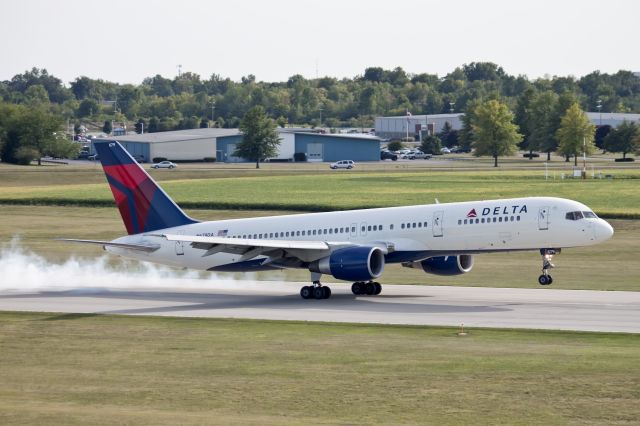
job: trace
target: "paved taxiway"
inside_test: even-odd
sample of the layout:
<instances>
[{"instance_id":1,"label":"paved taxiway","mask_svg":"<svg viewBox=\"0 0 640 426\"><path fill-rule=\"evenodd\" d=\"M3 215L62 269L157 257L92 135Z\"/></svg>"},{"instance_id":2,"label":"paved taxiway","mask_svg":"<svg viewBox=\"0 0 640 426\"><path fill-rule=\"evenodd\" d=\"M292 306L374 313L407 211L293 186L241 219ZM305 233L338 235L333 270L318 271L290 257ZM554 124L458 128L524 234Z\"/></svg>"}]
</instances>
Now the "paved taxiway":
<instances>
[{"instance_id":1,"label":"paved taxiway","mask_svg":"<svg viewBox=\"0 0 640 426\"><path fill-rule=\"evenodd\" d=\"M560 290L549 288L525 289L509 289L457 287L385 285L381 296L353 296L347 284L332 284L333 296L328 300L302 300L297 293L302 283L281 283L260 281L218 282L182 279L163 280L163 288L145 289L100 288L52 289L25 292L15 291L0 291L0 310L171 316L243 318L285 320L457 326L464 323L465 327L526 328L640 333L640 292L615 292Z\"/></svg>"}]
</instances>

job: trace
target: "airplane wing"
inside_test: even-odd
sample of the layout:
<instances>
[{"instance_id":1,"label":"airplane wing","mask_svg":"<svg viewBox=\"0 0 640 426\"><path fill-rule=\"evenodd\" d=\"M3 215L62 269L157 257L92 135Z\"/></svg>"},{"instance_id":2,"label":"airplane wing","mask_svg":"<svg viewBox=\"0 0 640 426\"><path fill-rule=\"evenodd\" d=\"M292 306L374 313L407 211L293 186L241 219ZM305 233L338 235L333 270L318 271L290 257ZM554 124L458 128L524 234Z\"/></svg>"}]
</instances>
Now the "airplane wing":
<instances>
[{"instance_id":1,"label":"airplane wing","mask_svg":"<svg viewBox=\"0 0 640 426\"><path fill-rule=\"evenodd\" d=\"M157 244L139 244L117 243L112 242L108 241L92 240L74 239L69 239L59 238L55 240L69 242L79 243L100 245L104 247L108 246L140 251L147 252L152 252L158 250L161 246Z\"/></svg>"},{"instance_id":2,"label":"airplane wing","mask_svg":"<svg viewBox=\"0 0 640 426\"><path fill-rule=\"evenodd\" d=\"M286 258L297 258L304 262L310 262L327 256L333 251L340 248L355 246L355 244L347 242L305 241L257 239L242 239L223 237L193 236L170 234L162 234L163 237L170 241L185 242L190 243L193 248L204 250L203 257L219 253L229 253L241 255L240 261L248 260L261 255L269 257L271 261Z\"/></svg>"}]
</instances>

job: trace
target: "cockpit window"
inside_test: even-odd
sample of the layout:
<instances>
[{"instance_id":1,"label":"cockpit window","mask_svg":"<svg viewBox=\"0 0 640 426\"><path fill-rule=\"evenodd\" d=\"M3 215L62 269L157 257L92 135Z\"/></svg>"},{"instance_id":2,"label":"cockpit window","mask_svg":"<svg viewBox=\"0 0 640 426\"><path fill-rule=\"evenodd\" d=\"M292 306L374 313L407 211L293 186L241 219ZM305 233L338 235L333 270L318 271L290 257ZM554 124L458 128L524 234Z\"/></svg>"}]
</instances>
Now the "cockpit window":
<instances>
[{"instance_id":1,"label":"cockpit window","mask_svg":"<svg viewBox=\"0 0 640 426\"><path fill-rule=\"evenodd\" d=\"M574 211L576 212L568 212L565 217L568 220L578 220L583 218L583 216L582 212L578 211Z\"/></svg>"},{"instance_id":2,"label":"cockpit window","mask_svg":"<svg viewBox=\"0 0 640 426\"><path fill-rule=\"evenodd\" d=\"M576 212L567 212L565 218L568 220L579 220L585 218L597 218L597 216L591 211L583 211L585 212L578 211L574 211Z\"/></svg>"}]
</instances>

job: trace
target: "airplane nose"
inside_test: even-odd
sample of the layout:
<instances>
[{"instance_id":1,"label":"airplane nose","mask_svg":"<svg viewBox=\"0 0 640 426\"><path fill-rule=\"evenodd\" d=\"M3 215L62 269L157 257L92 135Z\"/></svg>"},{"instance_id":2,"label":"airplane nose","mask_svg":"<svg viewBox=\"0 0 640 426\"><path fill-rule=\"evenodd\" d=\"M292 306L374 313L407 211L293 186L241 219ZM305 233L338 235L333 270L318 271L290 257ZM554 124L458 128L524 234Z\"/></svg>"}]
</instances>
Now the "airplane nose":
<instances>
[{"instance_id":1,"label":"airplane nose","mask_svg":"<svg viewBox=\"0 0 640 426\"><path fill-rule=\"evenodd\" d=\"M606 240L612 237L614 233L614 229L613 228L609 223L604 220L600 220L599 228L597 232L597 237L598 235L599 239Z\"/></svg>"}]
</instances>

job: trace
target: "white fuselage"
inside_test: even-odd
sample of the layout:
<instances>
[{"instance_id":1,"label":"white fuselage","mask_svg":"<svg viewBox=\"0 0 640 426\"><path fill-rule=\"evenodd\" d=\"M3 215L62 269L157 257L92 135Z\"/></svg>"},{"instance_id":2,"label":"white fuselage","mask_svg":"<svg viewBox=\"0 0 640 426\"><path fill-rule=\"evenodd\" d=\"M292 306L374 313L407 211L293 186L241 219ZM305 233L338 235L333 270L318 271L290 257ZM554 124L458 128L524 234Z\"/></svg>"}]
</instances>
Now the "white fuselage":
<instances>
[{"instance_id":1,"label":"white fuselage","mask_svg":"<svg viewBox=\"0 0 640 426\"><path fill-rule=\"evenodd\" d=\"M204 257L202 251L182 242L168 241L158 234L170 234L266 240L309 241L323 241L336 244L345 243L360 245L384 245L389 248L385 258L388 263L415 261L435 256L499 251L534 250L545 248L561 248L592 245L612 237L613 229L607 222L596 217L568 220L565 215L570 212L592 212L586 205L571 200L549 197L533 197L509 199L466 202L278 216L203 222L157 231L150 234L139 234L118 238L115 242L133 244L155 244L161 246L158 250L148 253L116 247L107 247L108 251L127 257L169 265L204 270L220 269L242 261L240 254L218 253Z\"/></svg>"}]
</instances>

